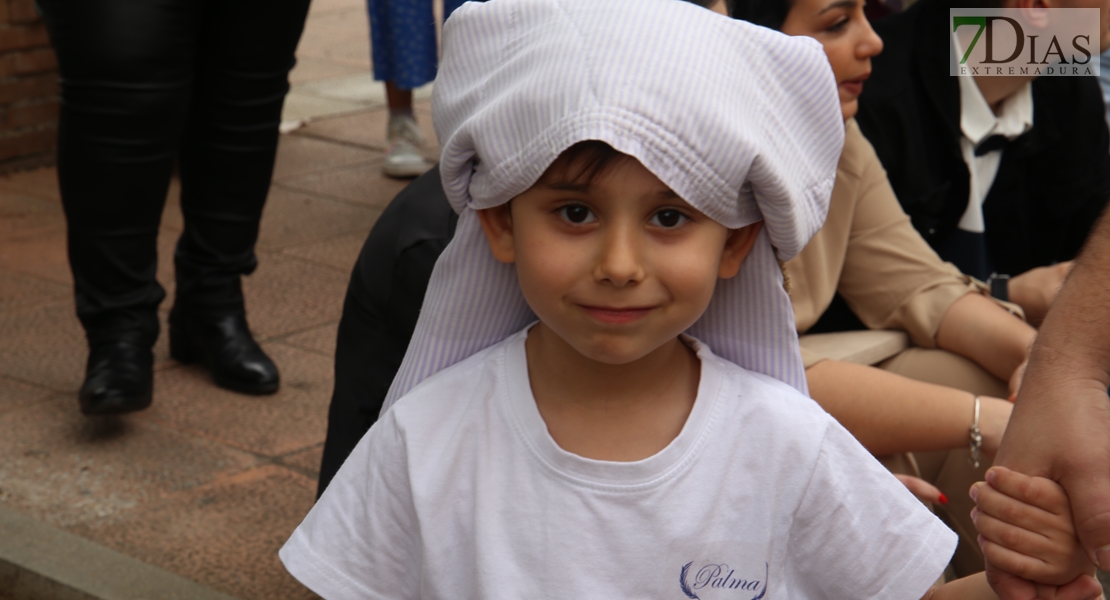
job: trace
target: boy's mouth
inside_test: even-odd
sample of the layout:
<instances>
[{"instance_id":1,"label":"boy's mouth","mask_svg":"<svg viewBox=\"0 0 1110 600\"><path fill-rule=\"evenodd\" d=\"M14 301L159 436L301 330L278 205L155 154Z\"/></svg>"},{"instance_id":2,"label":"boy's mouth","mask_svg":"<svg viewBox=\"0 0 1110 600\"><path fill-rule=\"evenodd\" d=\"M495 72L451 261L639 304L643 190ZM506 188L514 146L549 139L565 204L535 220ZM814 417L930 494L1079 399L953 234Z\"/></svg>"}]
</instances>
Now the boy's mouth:
<instances>
[{"instance_id":1,"label":"boy's mouth","mask_svg":"<svg viewBox=\"0 0 1110 600\"><path fill-rule=\"evenodd\" d=\"M596 320L606 323L615 324L622 324L634 322L648 315L648 314L654 307L607 307L589 306L583 305L582 307L585 312Z\"/></svg>"}]
</instances>

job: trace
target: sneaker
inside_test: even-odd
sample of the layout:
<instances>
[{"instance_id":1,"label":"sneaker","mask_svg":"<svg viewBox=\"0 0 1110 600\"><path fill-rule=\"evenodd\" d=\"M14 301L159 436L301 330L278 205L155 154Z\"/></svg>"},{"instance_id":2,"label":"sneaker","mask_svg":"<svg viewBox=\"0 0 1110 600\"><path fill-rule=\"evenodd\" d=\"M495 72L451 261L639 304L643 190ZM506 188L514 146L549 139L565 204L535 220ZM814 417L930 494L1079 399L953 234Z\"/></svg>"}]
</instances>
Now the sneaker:
<instances>
[{"instance_id":1,"label":"sneaker","mask_svg":"<svg viewBox=\"0 0 1110 600\"><path fill-rule=\"evenodd\" d=\"M397 178L412 178L421 175L428 170L431 166L419 152L419 148L424 144L424 139L413 117L409 115L390 116L387 137L389 145L383 166L383 173L387 176Z\"/></svg>"}]
</instances>

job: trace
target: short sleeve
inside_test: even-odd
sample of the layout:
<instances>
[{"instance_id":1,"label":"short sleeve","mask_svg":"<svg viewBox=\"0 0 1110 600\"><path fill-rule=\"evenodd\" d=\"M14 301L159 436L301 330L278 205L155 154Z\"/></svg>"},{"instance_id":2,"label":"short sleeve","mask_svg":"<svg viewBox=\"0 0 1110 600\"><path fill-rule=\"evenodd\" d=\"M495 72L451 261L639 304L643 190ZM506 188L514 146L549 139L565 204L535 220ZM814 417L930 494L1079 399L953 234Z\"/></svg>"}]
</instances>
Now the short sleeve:
<instances>
[{"instance_id":1,"label":"short sleeve","mask_svg":"<svg viewBox=\"0 0 1110 600\"><path fill-rule=\"evenodd\" d=\"M841 426L832 422L828 428L807 488L794 516L786 561L787 579L794 582L796 597L838 599L917 599L923 596L944 570L956 546L956 534L946 527L896 479L888 472Z\"/></svg>"},{"instance_id":2,"label":"short sleeve","mask_svg":"<svg viewBox=\"0 0 1110 600\"><path fill-rule=\"evenodd\" d=\"M413 504L403 437L392 415L387 413L364 437L341 468L323 495L278 554L287 570L304 585L327 600L384 599L420 598L421 553L419 527Z\"/></svg>"}]
</instances>

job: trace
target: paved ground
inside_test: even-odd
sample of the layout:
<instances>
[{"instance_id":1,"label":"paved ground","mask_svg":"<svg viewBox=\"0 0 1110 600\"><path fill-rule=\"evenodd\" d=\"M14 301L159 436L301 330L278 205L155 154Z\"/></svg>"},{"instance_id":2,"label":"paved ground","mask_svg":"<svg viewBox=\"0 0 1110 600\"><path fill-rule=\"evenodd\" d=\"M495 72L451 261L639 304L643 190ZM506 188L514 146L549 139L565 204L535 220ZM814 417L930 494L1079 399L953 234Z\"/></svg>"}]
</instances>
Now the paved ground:
<instances>
[{"instance_id":1,"label":"paved ground","mask_svg":"<svg viewBox=\"0 0 1110 600\"><path fill-rule=\"evenodd\" d=\"M115 419L86 419L77 412L76 393L82 379L87 347L74 313L71 278L65 255L65 229L53 168L0 177L0 505L243 599L294 599L315 597L284 573L275 553L312 504L331 388L334 339L349 271L365 237L386 203L405 185L380 176L385 122L381 86L371 82L364 0L315 0L291 79L295 86L287 101L287 121L309 120L307 125L282 138L271 192L262 222L258 272L245 280L248 316L254 332L282 370L283 388L276 396L257 398L216 389L202 369L169 360L165 332L157 345L154 406L139 414ZM182 227L174 185L168 201L159 242L159 279L173 298L172 248ZM432 140L427 100L417 103L417 116Z\"/></svg>"}]
</instances>

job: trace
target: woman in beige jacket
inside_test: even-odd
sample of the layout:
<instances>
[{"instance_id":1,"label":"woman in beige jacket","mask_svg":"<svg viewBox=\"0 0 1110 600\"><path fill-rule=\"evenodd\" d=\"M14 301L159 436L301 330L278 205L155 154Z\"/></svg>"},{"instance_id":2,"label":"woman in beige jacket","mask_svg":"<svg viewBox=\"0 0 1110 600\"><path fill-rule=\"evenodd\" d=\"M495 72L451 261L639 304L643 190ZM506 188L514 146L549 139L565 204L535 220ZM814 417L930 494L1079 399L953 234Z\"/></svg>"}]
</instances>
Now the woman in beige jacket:
<instances>
[{"instance_id":1,"label":"woman in beige jacket","mask_svg":"<svg viewBox=\"0 0 1110 600\"><path fill-rule=\"evenodd\" d=\"M804 335L826 311L838 293L868 328L904 330L916 345L876 367L839 361L802 349L811 396L893 470L918 475L940 488L941 494L925 493L964 541L953 562L959 576L983 569L974 527L968 515L973 505L967 495L968 485L981 478L1000 442L1011 411L1007 383L1025 359L1036 331L1019 317L1020 309L1000 304L985 294L985 287L942 261L917 233L895 197L878 157L855 123L857 99L870 72L870 59L881 51L882 43L863 14L864 0L734 0L733 15L791 34L811 36L822 43L837 80L846 127L846 138L826 224L799 255L784 266L791 282L798 332ZM977 406L983 458L976 469L969 464L970 430Z\"/></svg>"}]
</instances>

